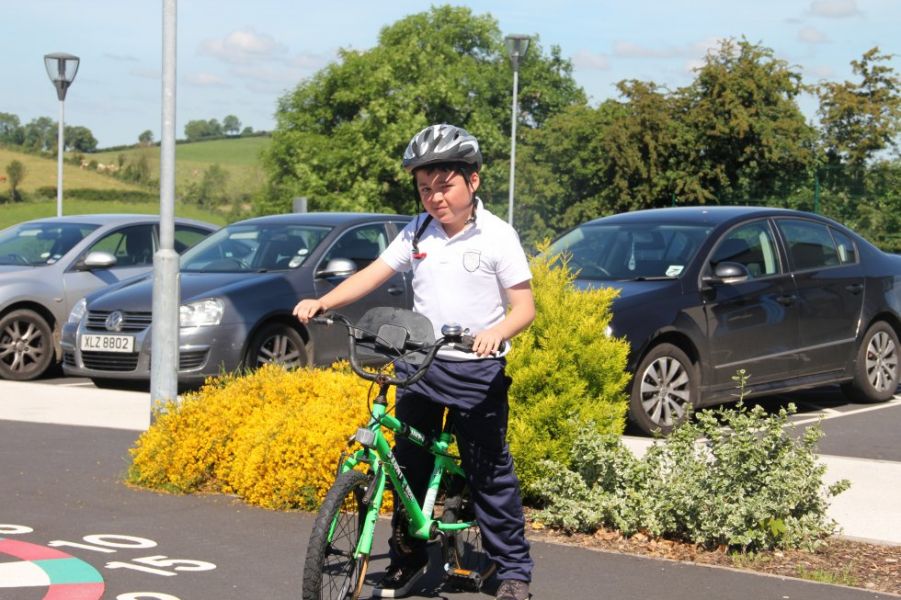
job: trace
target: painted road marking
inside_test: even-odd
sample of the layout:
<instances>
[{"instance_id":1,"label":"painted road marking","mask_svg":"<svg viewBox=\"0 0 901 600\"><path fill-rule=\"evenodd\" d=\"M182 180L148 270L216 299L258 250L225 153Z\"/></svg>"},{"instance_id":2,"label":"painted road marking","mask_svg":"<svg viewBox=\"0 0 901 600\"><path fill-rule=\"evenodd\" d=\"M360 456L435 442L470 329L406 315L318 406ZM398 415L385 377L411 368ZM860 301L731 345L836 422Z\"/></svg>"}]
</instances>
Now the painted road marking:
<instances>
[{"instance_id":1,"label":"painted road marking","mask_svg":"<svg viewBox=\"0 0 901 600\"><path fill-rule=\"evenodd\" d=\"M0 588L14 588L47 586L48 589L42 600L100 600L106 588L102 576L93 566L79 559L53 548L16 540L0 538L0 555L10 556L19 560L0 563ZM4 530L9 531L13 526L4 526Z\"/></svg>"},{"instance_id":2,"label":"painted road marking","mask_svg":"<svg viewBox=\"0 0 901 600\"><path fill-rule=\"evenodd\" d=\"M824 412L829 411L826 415L792 421L792 424L799 425L804 425L817 422L823 420L828 420L852 416L868 412L901 406L901 399L897 397L884 403L872 405L849 411L837 411L830 409L825 409Z\"/></svg>"},{"instance_id":3,"label":"painted road marking","mask_svg":"<svg viewBox=\"0 0 901 600\"><path fill-rule=\"evenodd\" d=\"M48 573L34 562L16 562L0 563L0 588L50 586L50 579Z\"/></svg>"}]
</instances>

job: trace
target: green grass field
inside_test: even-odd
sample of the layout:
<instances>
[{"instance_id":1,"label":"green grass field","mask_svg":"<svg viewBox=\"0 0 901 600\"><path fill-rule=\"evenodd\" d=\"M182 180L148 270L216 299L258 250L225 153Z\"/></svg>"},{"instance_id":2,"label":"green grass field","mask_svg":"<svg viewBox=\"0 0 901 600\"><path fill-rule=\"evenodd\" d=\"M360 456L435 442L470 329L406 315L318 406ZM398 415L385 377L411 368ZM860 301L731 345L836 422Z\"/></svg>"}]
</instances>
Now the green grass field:
<instances>
[{"instance_id":1,"label":"green grass field","mask_svg":"<svg viewBox=\"0 0 901 600\"><path fill-rule=\"evenodd\" d=\"M19 160L25 167L26 173L19 187L20 191L29 194L42 187L56 187L57 181L57 160L14 151L7 148L0 148L0 175L6 176L6 167L14 160ZM117 179L69 164L64 164L63 179L63 188L78 188L108 190L123 190L146 191L146 189ZM8 184L4 182L0 187L0 195L8 195Z\"/></svg>"},{"instance_id":2,"label":"green grass field","mask_svg":"<svg viewBox=\"0 0 901 600\"><path fill-rule=\"evenodd\" d=\"M160 209L159 203L147 202L130 202L75 200L66 201L64 196L63 209L63 215L110 213L141 214L159 214ZM26 202L0 205L0 229L29 220L56 216L56 200L50 201ZM195 219L223 226L226 222L224 215L207 212L193 205L177 204L175 208L176 216Z\"/></svg>"},{"instance_id":3,"label":"green grass field","mask_svg":"<svg viewBox=\"0 0 901 600\"><path fill-rule=\"evenodd\" d=\"M234 193L252 195L260 189L265 178L260 162L260 154L270 143L270 137L246 137L176 145L176 188L180 194L189 184L201 181L205 170L215 163L228 173L228 188ZM136 161L141 154L145 155L151 171L151 178L159 178L159 166L160 150L157 146L124 150L94 153L85 155L85 160L94 160L103 164L117 164L121 153L129 163Z\"/></svg>"}]
</instances>

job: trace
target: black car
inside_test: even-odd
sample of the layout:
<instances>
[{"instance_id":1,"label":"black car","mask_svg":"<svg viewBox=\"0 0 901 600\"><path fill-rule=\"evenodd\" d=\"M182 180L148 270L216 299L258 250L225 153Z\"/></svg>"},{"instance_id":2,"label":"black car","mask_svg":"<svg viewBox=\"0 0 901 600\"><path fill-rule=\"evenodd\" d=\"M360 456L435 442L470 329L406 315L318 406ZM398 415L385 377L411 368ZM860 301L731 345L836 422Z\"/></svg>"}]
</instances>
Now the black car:
<instances>
[{"instance_id":1,"label":"black car","mask_svg":"<svg viewBox=\"0 0 901 600\"><path fill-rule=\"evenodd\" d=\"M231 224L199 243L182 257L180 267L179 351L178 382L193 385L220 373L252 368L271 362L293 367L309 364L327 365L347 354L346 334L338 328L301 325L291 313L299 298L320 296L376 259L411 218L397 215L342 213L297 213L251 219ZM152 275L114 286L89 296L84 304L75 308L62 332L63 366L66 374L91 378L99 386L118 386L126 382L146 382L150 380ZM411 307L412 297L409 274L398 273L365 298L342 309L343 313L356 319L372 306Z\"/></svg>"},{"instance_id":2,"label":"black car","mask_svg":"<svg viewBox=\"0 0 901 600\"><path fill-rule=\"evenodd\" d=\"M884 253L855 233L828 218L800 211L751 207L682 207L631 212L590 221L563 234L550 248L551 254L568 253L579 287L618 287L621 295L613 302L610 335L626 338L631 346L627 369L634 374L630 391L630 418L642 431L667 433L685 416L688 405L697 408L735 400L737 371L743 368L750 377L747 397L838 383L851 399L862 402L883 402L895 395L899 379L899 333L901 329L901 256Z\"/></svg>"}]
</instances>

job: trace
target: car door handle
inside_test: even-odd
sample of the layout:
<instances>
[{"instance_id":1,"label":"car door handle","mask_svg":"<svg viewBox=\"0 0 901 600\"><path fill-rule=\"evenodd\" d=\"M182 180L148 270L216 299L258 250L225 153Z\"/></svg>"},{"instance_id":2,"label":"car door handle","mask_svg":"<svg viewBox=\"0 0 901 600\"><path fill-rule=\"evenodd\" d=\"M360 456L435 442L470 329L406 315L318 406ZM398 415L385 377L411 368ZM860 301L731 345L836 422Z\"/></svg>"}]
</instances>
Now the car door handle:
<instances>
[{"instance_id":1,"label":"car door handle","mask_svg":"<svg viewBox=\"0 0 901 600\"><path fill-rule=\"evenodd\" d=\"M404 288L395 286L390 286L392 287L387 288L387 292L391 295L396 295L394 296L400 295L404 293Z\"/></svg>"},{"instance_id":2,"label":"car door handle","mask_svg":"<svg viewBox=\"0 0 901 600\"><path fill-rule=\"evenodd\" d=\"M862 291L864 287L862 283L854 283L846 286L846 290L853 294L858 294Z\"/></svg>"},{"instance_id":3,"label":"car door handle","mask_svg":"<svg viewBox=\"0 0 901 600\"><path fill-rule=\"evenodd\" d=\"M785 305L783 306L788 306L794 303L797 298L797 296L793 294L788 294L784 295L776 296L776 301L780 304Z\"/></svg>"}]
</instances>

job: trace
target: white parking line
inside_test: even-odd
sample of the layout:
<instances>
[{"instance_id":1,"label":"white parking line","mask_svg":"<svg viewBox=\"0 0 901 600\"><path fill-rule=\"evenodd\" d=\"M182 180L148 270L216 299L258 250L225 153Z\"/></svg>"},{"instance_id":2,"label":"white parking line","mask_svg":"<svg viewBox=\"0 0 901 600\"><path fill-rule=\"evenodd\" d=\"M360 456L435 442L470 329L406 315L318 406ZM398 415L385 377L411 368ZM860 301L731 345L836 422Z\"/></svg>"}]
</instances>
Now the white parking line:
<instances>
[{"instance_id":1,"label":"white parking line","mask_svg":"<svg viewBox=\"0 0 901 600\"><path fill-rule=\"evenodd\" d=\"M822 420L826 420L850 416L883 409L901 406L901 397L895 396L894 398L886 402L848 411L840 411L833 409L826 408L822 409L822 415L795 421L791 421L793 425L804 425Z\"/></svg>"}]
</instances>

